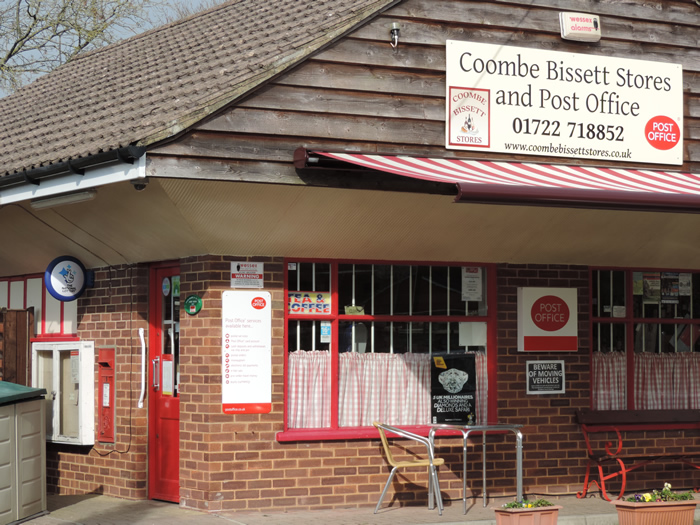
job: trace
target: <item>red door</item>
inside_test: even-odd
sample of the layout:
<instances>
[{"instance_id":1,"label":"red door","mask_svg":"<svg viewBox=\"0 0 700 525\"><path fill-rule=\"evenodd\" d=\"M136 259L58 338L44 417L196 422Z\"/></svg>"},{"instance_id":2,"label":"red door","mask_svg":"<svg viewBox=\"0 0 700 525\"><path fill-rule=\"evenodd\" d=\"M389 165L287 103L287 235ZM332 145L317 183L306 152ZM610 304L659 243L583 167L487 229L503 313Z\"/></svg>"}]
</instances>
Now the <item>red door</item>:
<instances>
[{"instance_id":1,"label":"red door","mask_svg":"<svg viewBox=\"0 0 700 525\"><path fill-rule=\"evenodd\" d=\"M149 498L175 502L179 502L179 398L178 394L179 366L180 287L179 266L153 267L150 273L150 301L149 360L150 364L149 383Z\"/></svg>"}]
</instances>

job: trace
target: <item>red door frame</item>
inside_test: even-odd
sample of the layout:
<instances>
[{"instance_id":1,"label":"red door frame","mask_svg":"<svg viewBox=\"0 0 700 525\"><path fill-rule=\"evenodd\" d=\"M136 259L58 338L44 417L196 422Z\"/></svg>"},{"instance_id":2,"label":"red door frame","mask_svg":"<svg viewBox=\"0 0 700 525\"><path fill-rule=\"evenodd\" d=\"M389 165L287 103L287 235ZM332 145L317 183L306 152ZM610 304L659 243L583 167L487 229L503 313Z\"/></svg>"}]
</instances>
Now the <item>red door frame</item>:
<instances>
[{"instance_id":1,"label":"red door frame","mask_svg":"<svg viewBox=\"0 0 700 525\"><path fill-rule=\"evenodd\" d=\"M163 297L171 298L173 293L172 285L166 297L163 290L163 278L180 275L179 262L152 264L149 273L149 348L148 401L149 412L148 421L148 498L152 499L179 502L179 395L164 395L162 390L163 350ZM153 363L157 360L157 366Z\"/></svg>"}]
</instances>

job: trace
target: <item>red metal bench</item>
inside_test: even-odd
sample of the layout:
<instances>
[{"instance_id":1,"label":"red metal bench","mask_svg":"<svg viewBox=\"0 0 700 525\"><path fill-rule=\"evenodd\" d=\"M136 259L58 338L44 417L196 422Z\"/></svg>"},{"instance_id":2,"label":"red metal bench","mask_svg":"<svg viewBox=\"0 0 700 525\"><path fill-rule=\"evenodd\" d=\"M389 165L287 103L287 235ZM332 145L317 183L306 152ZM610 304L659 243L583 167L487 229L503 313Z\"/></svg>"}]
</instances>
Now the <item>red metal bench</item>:
<instances>
[{"instance_id":1,"label":"red metal bench","mask_svg":"<svg viewBox=\"0 0 700 525\"><path fill-rule=\"evenodd\" d=\"M606 481L619 477L621 482L620 494L615 499L621 499L625 491L628 473L660 460L676 460L700 470L700 451L670 451L643 453L626 451L622 435L632 431L684 429L700 429L700 410L661 410L639 411L615 410L602 411L586 410L577 410L576 417L584 436L588 457L584 482L582 491L577 493L578 498L584 498L591 485L595 484L600 490L603 497L610 502L606 487ZM594 450L592 444L593 439L597 441L604 440L603 450ZM597 467L598 477L593 479L591 473L592 466ZM597 437L593 434L604 434Z\"/></svg>"}]
</instances>

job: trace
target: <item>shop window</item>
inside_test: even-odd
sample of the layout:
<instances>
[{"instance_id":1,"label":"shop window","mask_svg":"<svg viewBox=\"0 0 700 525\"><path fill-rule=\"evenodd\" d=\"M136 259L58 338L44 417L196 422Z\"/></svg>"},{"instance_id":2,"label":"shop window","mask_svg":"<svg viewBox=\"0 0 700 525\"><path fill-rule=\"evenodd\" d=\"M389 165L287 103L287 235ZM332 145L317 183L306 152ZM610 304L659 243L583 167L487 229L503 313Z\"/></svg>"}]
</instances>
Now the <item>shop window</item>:
<instances>
[{"instance_id":1,"label":"shop window","mask_svg":"<svg viewBox=\"0 0 700 525\"><path fill-rule=\"evenodd\" d=\"M84 445L94 445L94 342L38 342L32 344L32 386L46 389L46 433L47 441Z\"/></svg>"},{"instance_id":2,"label":"shop window","mask_svg":"<svg viewBox=\"0 0 700 525\"><path fill-rule=\"evenodd\" d=\"M495 412L495 399L489 399L487 374L489 354L488 329L495 321L495 308L488 309L487 290L494 285L495 272L489 267L291 261L287 263L286 288L289 304L286 315L287 384L286 407L286 431L317 429L335 431L369 428L376 419L394 425L427 425L431 424L430 373L432 356L439 354L474 353L477 369L476 416L478 422L487 422L490 405Z\"/></svg>"},{"instance_id":3,"label":"shop window","mask_svg":"<svg viewBox=\"0 0 700 525\"><path fill-rule=\"evenodd\" d=\"M595 270L591 274L592 300L592 389L593 407L600 410L613 409L647 410L658 409L700 409L700 273L660 271Z\"/></svg>"}]
</instances>

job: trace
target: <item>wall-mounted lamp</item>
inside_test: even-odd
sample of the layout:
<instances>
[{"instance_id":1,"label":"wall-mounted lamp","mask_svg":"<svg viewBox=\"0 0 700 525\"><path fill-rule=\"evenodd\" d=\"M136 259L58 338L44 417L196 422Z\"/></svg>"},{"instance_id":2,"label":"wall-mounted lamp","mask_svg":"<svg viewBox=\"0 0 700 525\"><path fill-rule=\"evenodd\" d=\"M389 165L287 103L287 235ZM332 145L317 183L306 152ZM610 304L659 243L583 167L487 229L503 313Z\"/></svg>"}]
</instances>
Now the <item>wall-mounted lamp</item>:
<instances>
[{"instance_id":1,"label":"wall-mounted lamp","mask_svg":"<svg viewBox=\"0 0 700 525\"><path fill-rule=\"evenodd\" d=\"M77 203L92 200L96 195L96 190L92 189L85 190L69 193L56 195L44 198L35 199L30 202L30 206L34 209L44 209L64 205Z\"/></svg>"},{"instance_id":2,"label":"wall-mounted lamp","mask_svg":"<svg viewBox=\"0 0 700 525\"><path fill-rule=\"evenodd\" d=\"M395 22L391 24L390 31L391 44L392 48L396 49L398 47L399 39L400 26L399 23Z\"/></svg>"}]
</instances>

